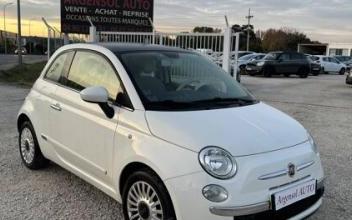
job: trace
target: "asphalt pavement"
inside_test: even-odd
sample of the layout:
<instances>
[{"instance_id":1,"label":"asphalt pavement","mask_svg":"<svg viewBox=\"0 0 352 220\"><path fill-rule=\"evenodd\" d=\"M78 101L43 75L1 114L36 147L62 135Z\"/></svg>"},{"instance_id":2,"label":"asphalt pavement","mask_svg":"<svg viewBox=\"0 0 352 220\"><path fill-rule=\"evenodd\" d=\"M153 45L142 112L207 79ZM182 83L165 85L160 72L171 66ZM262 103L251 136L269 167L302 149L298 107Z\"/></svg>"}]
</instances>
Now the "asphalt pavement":
<instances>
[{"instance_id":1,"label":"asphalt pavement","mask_svg":"<svg viewBox=\"0 0 352 220\"><path fill-rule=\"evenodd\" d=\"M311 132L319 147L326 176L326 191L322 208L310 219L317 220L339 220L352 219L352 123L352 86L345 85L344 76L334 75L324 75L316 77L311 77L307 79L293 78L283 78L243 77L243 84L259 99L287 113L299 121ZM0 83L0 219L122 219L121 206L108 196L84 181L54 164L41 171L30 171L22 165L17 146L16 115L29 89Z\"/></svg>"}]
</instances>

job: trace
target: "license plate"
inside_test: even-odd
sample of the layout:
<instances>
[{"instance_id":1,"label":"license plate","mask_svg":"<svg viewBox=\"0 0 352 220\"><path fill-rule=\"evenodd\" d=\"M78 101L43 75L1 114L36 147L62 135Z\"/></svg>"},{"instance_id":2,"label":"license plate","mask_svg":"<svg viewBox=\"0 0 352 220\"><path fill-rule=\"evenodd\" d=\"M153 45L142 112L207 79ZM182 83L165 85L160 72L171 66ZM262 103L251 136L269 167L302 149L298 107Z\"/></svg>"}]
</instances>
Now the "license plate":
<instances>
[{"instance_id":1,"label":"license plate","mask_svg":"<svg viewBox=\"0 0 352 220\"><path fill-rule=\"evenodd\" d=\"M273 194L272 199L274 207L275 210L279 210L292 204L316 194L316 180L312 180L296 186Z\"/></svg>"},{"instance_id":2,"label":"license plate","mask_svg":"<svg viewBox=\"0 0 352 220\"><path fill-rule=\"evenodd\" d=\"M319 68L313 68L313 70L319 70Z\"/></svg>"},{"instance_id":3,"label":"license plate","mask_svg":"<svg viewBox=\"0 0 352 220\"><path fill-rule=\"evenodd\" d=\"M247 70L252 70L252 68L248 67L247 66Z\"/></svg>"}]
</instances>

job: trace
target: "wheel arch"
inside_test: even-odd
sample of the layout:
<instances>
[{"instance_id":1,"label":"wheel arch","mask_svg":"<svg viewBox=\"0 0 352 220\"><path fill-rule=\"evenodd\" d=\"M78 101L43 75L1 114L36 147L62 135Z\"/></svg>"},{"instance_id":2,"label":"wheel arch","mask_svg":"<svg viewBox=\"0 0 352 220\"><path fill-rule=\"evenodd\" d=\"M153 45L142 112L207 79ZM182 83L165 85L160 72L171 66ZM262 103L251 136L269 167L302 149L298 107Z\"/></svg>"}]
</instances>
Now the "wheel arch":
<instances>
[{"instance_id":1,"label":"wheel arch","mask_svg":"<svg viewBox=\"0 0 352 220\"><path fill-rule=\"evenodd\" d=\"M20 131L21 126L24 122L28 121L31 122L30 118L26 115L28 114L22 113L20 113L17 119L17 130Z\"/></svg>"},{"instance_id":2,"label":"wheel arch","mask_svg":"<svg viewBox=\"0 0 352 220\"><path fill-rule=\"evenodd\" d=\"M146 164L142 162L132 162L128 164L123 168L119 177L118 184L119 184L118 189L121 196L122 194L123 188L129 176L136 171L147 170L151 172L156 176L162 181L162 178L158 175L156 171Z\"/></svg>"}]
</instances>

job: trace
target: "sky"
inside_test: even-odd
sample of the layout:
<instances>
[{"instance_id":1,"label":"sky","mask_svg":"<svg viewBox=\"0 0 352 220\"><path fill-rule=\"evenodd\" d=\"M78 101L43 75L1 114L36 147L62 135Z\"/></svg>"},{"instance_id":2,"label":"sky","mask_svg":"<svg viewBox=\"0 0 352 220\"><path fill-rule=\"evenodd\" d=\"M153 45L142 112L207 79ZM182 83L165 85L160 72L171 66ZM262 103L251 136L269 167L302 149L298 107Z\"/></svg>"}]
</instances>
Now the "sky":
<instances>
[{"instance_id":1,"label":"sky","mask_svg":"<svg viewBox=\"0 0 352 220\"><path fill-rule=\"evenodd\" d=\"M227 15L230 24L244 24L247 22L245 18L250 7L254 16L252 23L256 30L265 30L271 28L289 27L305 33L313 40L317 40L326 43L336 42L343 43L352 43L352 0L154 0L154 22L158 31L166 32L185 31L189 31L195 26L210 26L220 28L225 27L224 15ZM60 0L21 0L22 10L22 31L24 35L33 34L42 36L45 35L46 31L40 18L44 17L48 20L50 24L60 29ZM16 32L16 6L13 5L7 8L6 13L7 29ZM16 0L0 0L0 8L2 9L3 4L9 2L16 2ZM1 11L0 24L0 29L3 29L3 14Z\"/></svg>"}]
</instances>

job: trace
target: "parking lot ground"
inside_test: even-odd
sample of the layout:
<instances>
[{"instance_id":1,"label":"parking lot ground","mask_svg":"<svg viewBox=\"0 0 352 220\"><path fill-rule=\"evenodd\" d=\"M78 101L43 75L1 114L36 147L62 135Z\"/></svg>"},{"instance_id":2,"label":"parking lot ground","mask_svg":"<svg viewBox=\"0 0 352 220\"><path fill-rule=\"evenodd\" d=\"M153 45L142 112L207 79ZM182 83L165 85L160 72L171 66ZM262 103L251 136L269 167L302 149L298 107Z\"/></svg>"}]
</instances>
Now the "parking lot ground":
<instances>
[{"instance_id":1,"label":"parking lot ground","mask_svg":"<svg viewBox=\"0 0 352 220\"><path fill-rule=\"evenodd\" d=\"M0 54L0 70L6 70L12 68L17 65L18 60L18 56L16 55L10 54L6 55L4 54ZM35 63L40 62L47 60L47 56L41 55L23 55L23 62L27 64Z\"/></svg>"},{"instance_id":2,"label":"parking lot ground","mask_svg":"<svg viewBox=\"0 0 352 220\"><path fill-rule=\"evenodd\" d=\"M352 123L352 86L345 85L343 76L333 75L324 75L316 77L311 77L307 79L293 78L281 78L243 77L243 83L257 98L287 113L299 121L311 132L319 146L326 176L326 191L323 206L311 219L318 220L352 219ZM92 186L54 164L42 171L29 171L21 163L17 147L16 115L29 89L0 83L0 219L122 219L120 205L112 199Z\"/></svg>"}]
</instances>

